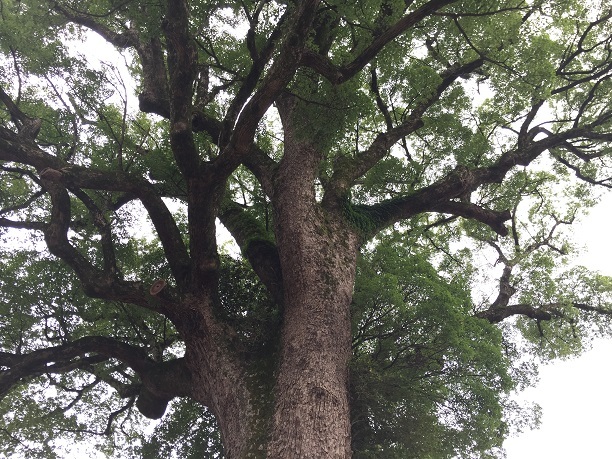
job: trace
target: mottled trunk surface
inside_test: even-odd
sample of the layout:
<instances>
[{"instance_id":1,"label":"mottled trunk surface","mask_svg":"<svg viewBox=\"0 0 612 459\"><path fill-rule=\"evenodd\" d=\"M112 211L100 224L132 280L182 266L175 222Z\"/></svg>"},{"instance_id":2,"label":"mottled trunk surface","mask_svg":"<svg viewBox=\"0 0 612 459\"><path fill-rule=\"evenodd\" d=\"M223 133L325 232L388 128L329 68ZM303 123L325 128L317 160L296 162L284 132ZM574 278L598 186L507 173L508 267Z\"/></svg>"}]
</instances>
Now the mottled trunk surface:
<instances>
[{"instance_id":1,"label":"mottled trunk surface","mask_svg":"<svg viewBox=\"0 0 612 459\"><path fill-rule=\"evenodd\" d=\"M193 380L193 397L215 413L221 430L226 457L230 459L253 457L286 459L299 458L347 458L351 457L350 419L348 389L348 365L351 354L351 333L349 309L353 289L356 246L354 237L322 220L322 213L313 208L302 225L293 225L280 233L290 241L281 252L285 291L285 307L282 333L273 393L254 393L253 377L245 366L238 363L231 345L231 337L222 335L227 332L210 317L195 314L198 319L192 323L187 342L186 360ZM274 405L264 406L261 396ZM267 378L275 378L269 372Z\"/></svg>"},{"instance_id":2,"label":"mottled trunk surface","mask_svg":"<svg viewBox=\"0 0 612 459\"><path fill-rule=\"evenodd\" d=\"M295 238L286 253L280 254L285 278L285 324L283 329L281 358L276 390L276 401L271 442L268 448L268 458L350 458L350 428L348 386L348 365L351 354L351 335L349 309L354 280L354 250L338 250L338 246L351 246L352 241L338 237L327 238L318 233L324 228L317 218L312 218L299 228L294 228L283 236Z\"/></svg>"},{"instance_id":3,"label":"mottled trunk surface","mask_svg":"<svg viewBox=\"0 0 612 459\"><path fill-rule=\"evenodd\" d=\"M267 458L350 458L350 426L348 384L348 365L351 353L350 305L354 282L357 239L340 221L317 203L314 186L320 155L309 143L295 138L285 115L285 156L276 177L275 210L275 230L283 275L284 293L284 313L279 366L275 390L275 403L271 436L267 450Z\"/></svg>"},{"instance_id":4,"label":"mottled trunk surface","mask_svg":"<svg viewBox=\"0 0 612 459\"><path fill-rule=\"evenodd\" d=\"M186 361L191 373L193 391L192 397L207 407L216 417L221 432L225 455L228 459L250 457L253 450L261 447L255 433L258 426L252 407L252 398L245 380L245 369L237 359L231 342L232 336L227 333L227 329L218 323L211 314L202 314L198 311L194 316L194 321L188 325L190 329L186 341Z\"/></svg>"},{"instance_id":5,"label":"mottled trunk surface","mask_svg":"<svg viewBox=\"0 0 612 459\"><path fill-rule=\"evenodd\" d=\"M351 332L350 311L359 241L357 235L343 220L343 213L339 202L322 204L315 190L322 155L315 143L297 134L293 122L294 101L290 97L279 100L277 104L285 129L284 155L273 178L274 231L282 275L282 327L276 354L258 357L273 364L264 368L248 354L231 345L231 337L223 336L227 331L210 316L196 314L198 318L196 328L186 333L187 361L195 380L194 387L202 387L202 392L193 396L214 411L221 429L226 456L230 459L252 457L276 459L311 458L347 459L351 456L350 420L348 367L351 355Z\"/></svg>"}]
</instances>

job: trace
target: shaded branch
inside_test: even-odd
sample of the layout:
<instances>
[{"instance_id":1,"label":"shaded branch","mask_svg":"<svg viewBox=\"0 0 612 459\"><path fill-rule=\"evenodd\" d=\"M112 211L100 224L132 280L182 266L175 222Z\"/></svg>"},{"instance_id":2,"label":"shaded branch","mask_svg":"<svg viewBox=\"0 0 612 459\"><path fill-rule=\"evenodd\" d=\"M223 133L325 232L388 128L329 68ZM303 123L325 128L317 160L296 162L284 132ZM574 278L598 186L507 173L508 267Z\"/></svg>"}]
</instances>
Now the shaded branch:
<instances>
[{"instance_id":1,"label":"shaded branch","mask_svg":"<svg viewBox=\"0 0 612 459\"><path fill-rule=\"evenodd\" d=\"M0 100L5 106L9 112L11 119L18 129L19 135L24 139L32 141L37 137L42 125L42 120L37 118L31 118L21 111L8 94L0 86Z\"/></svg>"},{"instance_id":2,"label":"shaded branch","mask_svg":"<svg viewBox=\"0 0 612 459\"><path fill-rule=\"evenodd\" d=\"M221 144L225 146L224 139L228 138L230 133L239 114L244 105L255 89L267 64L268 64L272 56L282 32L290 10L287 9L274 28L261 51L257 50L254 43L255 29L257 25L257 21L258 13L263 4L256 11L249 21L251 25L247 35L247 45L249 49L253 63L249 72L237 92L228 109L223 122L223 130Z\"/></svg>"},{"instance_id":3,"label":"shaded branch","mask_svg":"<svg viewBox=\"0 0 612 459\"><path fill-rule=\"evenodd\" d=\"M284 90L293 77L300 63L318 5L321 0L304 0L296 5L284 29L286 32L278 52L278 56L271 65L261 84L243 108L237 120L228 144L219 157L214 162L214 173L219 177L227 176L240 164L251 149L255 133L260 120L272 104Z\"/></svg>"},{"instance_id":4,"label":"shaded branch","mask_svg":"<svg viewBox=\"0 0 612 459\"><path fill-rule=\"evenodd\" d=\"M189 8L185 0L178 0L168 3L165 20L161 23L166 40L169 91L170 99L170 143L177 165L185 177L196 177L200 171L200 164L197 148L194 141L192 128L194 83L197 76L197 53L195 42L189 32Z\"/></svg>"},{"instance_id":5,"label":"shaded branch","mask_svg":"<svg viewBox=\"0 0 612 459\"><path fill-rule=\"evenodd\" d=\"M48 224L42 222L20 221L16 221L5 218L0 217L0 227L22 229L35 230L40 231L44 231Z\"/></svg>"},{"instance_id":6,"label":"shaded branch","mask_svg":"<svg viewBox=\"0 0 612 459\"><path fill-rule=\"evenodd\" d=\"M170 99L165 60L161 40L157 37L152 37L148 43L139 43L135 46L142 64L142 72L143 90L138 96L140 110L146 113L153 113L166 118L170 118Z\"/></svg>"},{"instance_id":7,"label":"shaded branch","mask_svg":"<svg viewBox=\"0 0 612 459\"><path fill-rule=\"evenodd\" d=\"M109 358L116 358L126 363L137 372L143 372L149 363L146 353L140 349L107 337L86 337L65 345L37 350L27 354L13 354L4 352L0 353L0 366L7 368L0 373L0 396L5 396L9 389L21 380L47 373L62 372L79 368L100 361L99 356L105 360ZM92 353L98 356L91 361Z\"/></svg>"},{"instance_id":8,"label":"shaded branch","mask_svg":"<svg viewBox=\"0 0 612 459\"><path fill-rule=\"evenodd\" d=\"M136 47L138 41L134 32L130 30L122 33L115 32L110 28L101 23L96 21L93 16L83 12L78 11L70 7L65 6L56 1L49 1L50 7L70 21L94 31L107 41L118 48Z\"/></svg>"},{"instance_id":9,"label":"shaded branch","mask_svg":"<svg viewBox=\"0 0 612 459\"><path fill-rule=\"evenodd\" d=\"M159 37L153 37L145 41L141 41L136 27L130 28L122 32L116 32L109 27L96 20L94 16L63 5L56 1L49 1L51 7L69 21L84 27L98 34L109 43L120 49L133 48L137 51L142 65L142 76L143 90L138 97L140 110L146 113L153 113L166 118L170 118L170 107L169 94L164 54Z\"/></svg>"},{"instance_id":10,"label":"shaded branch","mask_svg":"<svg viewBox=\"0 0 612 459\"><path fill-rule=\"evenodd\" d=\"M552 315L548 310L525 304L519 304L515 305L510 305L502 307L492 307L484 311L478 312L475 316L484 319L492 323L499 323L508 318L519 315L525 316L532 319L548 321L552 319Z\"/></svg>"},{"instance_id":11,"label":"shaded branch","mask_svg":"<svg viewBox=\"0 0 612 459\"><path fill-rule=\"evenodd\" d=\"M283 288L281 267L277 248L270 233L259 222L240 206L232 202L225 202L219 214L220 221L230 232L253 268L258 277L270 292L277 305L283 305Z\"/></svg>"},{"instance_id":12,"label":"shaded branch","mask_svg":"<svg viewBox=\"0 0 612 459\"><path fill-rule=\"evenodd\" d=\"M110 224L104 215L104 213L86 193L79 189L71 189L70 191L84 204L89 211L93 224L98 230L101 237L100 242L104 260L104 271L115 275L119 274L117 266L112 234L111 228Z\"/></svg>"},{"instance_id":13,"label":"shaded branch","mask_svg":"<svg viewBox=\"0 0 612 459\"><path fill-rule=\"evenodd\" d=\"M182 358L159 363L148 357L144 350L108 337L90 336L56 347L40 349L27 354L14 354L0 351L0 398L5 396L14 385L42 374L59 373L81 369L91 372L90 365L112 359L116 359L126 364L138 374L142 382L142 386L137 406L145 416L156 418L161 417L169 401L176 396L188 396L191 392L190 374Z\"/></svg>"},{"instance_id":14,"label":"shaded branch","mask_svg":"<svg viewBox=\"0 0 612 459\"><path fill-rule=\"evenodd\" d=\"M140 282L125 282L116 277L116 273L101 270L93 266L88 259L81 254L77 249L70 244L67 235L70 223L70 199L67 191L61 185L43 179L43 184L51 196L52 205L51 218L49 223L44 230L46 244L50 252L68 264L78 276L87 295L93 297L116 300L135 304L154 310L147 300L145 290Z\"/></svg>"},{"instance_id":15,"label":"shaded branch","mask_svg":"<svg viewBox=\"0 0 612 459\"><path fill-rule=\"evenodd\" d=\"M566 315L563 309L569 306L581 311L595 313L603 315L612 316L612 309L601 307L592 306L584 303L573 302L571 303L550 303L538 306L527 304L518 304L501 307L491 307L484 311L479 312L475 315L492 323L499 323L508 318L518 315L541 321L549 321L556 317L563 317Z\"/></svg>"},{"instance_id":16,"label":"shaded branch","mask_svg":"<svg viewBox=\"0 0 612 459\"><path fill-rule=\"evenodd\" d=\"M191 261L181 234L171 213L152 185L141 178L126 173L122 171L109 171L72 165L55 156L50 155L30 142L23 141L18 135L0 125L0 160L15 162L31 166L40 171L41 178L46 180L46 184L59 184L60 188L67 187L73 190L84 188L120 192L126 193L126 196L135 196L141 201L153 223L161 242L171 270L179 286L183 286L186 281L186 277Z\"/></svg>"},{"instance_id":17,"label":"shaded branch","mask_svg":"<svg viewBox=\"0 0 612 459\"><path fill-rule=\"evenodd\" d=\"M419 8L407 14L379 35L375 37L371 44L364 49L352 62L342 67L337 67L326 57L309 50L305 51L302 57L302 65L312 68L327 79L333 84L340 84L350 79L366 66L386 45L418 23L435 12L450 4L454 3L458 0L431 0Z\"/></svg>"}]
</instances>

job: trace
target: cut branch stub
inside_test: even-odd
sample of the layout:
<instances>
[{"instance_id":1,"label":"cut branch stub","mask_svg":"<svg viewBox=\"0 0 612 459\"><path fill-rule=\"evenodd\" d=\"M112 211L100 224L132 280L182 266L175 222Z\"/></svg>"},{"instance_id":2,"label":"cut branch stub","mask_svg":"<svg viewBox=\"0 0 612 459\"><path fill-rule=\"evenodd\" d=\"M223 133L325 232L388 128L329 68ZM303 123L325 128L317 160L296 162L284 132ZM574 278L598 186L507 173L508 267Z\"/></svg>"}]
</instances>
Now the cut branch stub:
<instances>
[{"instance_id":1,"label":"cut branch stub","mask_svg":"<svg viewBox=\"0 0 612 459\"><path fill-rule=\"evenodd\" d=\"M150 291L149 291L152 296L156 296L158 294L164 289L167 284L167 282L163 279L156 279L158 280L154 281L150 288Z\"/></svg>"}]
</instances>

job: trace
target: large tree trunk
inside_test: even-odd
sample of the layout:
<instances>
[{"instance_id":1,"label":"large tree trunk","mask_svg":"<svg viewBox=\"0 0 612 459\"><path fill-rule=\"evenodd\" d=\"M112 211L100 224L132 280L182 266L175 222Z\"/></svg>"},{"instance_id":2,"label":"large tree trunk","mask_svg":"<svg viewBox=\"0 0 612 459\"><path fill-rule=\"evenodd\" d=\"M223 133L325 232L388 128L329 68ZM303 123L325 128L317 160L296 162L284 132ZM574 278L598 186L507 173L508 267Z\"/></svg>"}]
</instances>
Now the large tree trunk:
<instances>
[{"instance_id":1,"label":"large tree trunk","mask_svg":"<svg viewBox=\"0 0 612 459\"><path fill-rule=\"evenodd\" d=\"M273 181L274 226L283 283L283 320L278 352L271 356L254 356L243 350L211 313L214 308L202 308L197 303L188 308L196 312L194 320L186 322L186 360L193 376L194 397L214 411L220 425L226 456L230 458L261 457L282 459L303 458L347 458L351 456L350 420L348 367L351 355L351 330L350 311L359 241L355 232L344 222L341 209L326 208L320 202L315 190L316 177L321 160L316 144L296 135L292 121L293 103L285 98L278 107L285 126L285 153ZM261 365L252 359L274 359L276 365Z\"/></svg>"},{"instance_id":2,"label":"large tree trunk","mask_svg":"<svg viewBox=\"0 0 612 459\"><path fill-rule=\"evenodd\" d=\"M275 390L275 403L272 430L267 452L267 458L350 458L350 422L348 388L348 365L351 354L351 342L350 305L353 289L358 241L356 236L335 216L323 209L317 201L314 184L321 157L310 142L294 137L286 111L281 108L281 115L285 124L285 156L279 167L274 198L275 214L275 229L283 277L284 293L284 311L279 368Z\"/></svg>"},{"instance_id":3,"label":"large tree trunk","mask_svg":"<svg viewBox=\"0 0 612 459\"><path fill-rule=\"evenodd\" d=\"M355 251L347 248L353 243L339 234L324 236L319 233L331 230L314 218L299 228L292 228L291 232L296 239L281 255L285 288L285 310L279 370L275 394L276 398L272 435L268 451L268 458L350 458L350 428L348 386L348 365L351 354L351 333L349 309L353 287ZM347 250L338 251L338 245L345 245Z\"/></svg>"},{"instance_id":4,"label":"large tree trunk","mask_svg":"<svg viewBox=\"0 0 612 459\"><path fill-rule=\"evenodd\" d=\"M356 239L351 232L325 218L322 210L315 205L309 207L300 225L284 225L279 234L285 294L284 320L273 395L267 391L268 384L263 378L273 378L272 373L256 374L255 367L239 358L235 343L227 330L205 309L192 304L193 317L184 322L186 341L186 362L191 372L193 397L208 407L216 415L222 435L226 458L262 457L283 459L300 458L347 458L351 456L350 419L348 388L348 365L351 354L350 306L355 272ZM308 206L293 206L290 213L305 211Z\"/></svg>"}]
</instances>

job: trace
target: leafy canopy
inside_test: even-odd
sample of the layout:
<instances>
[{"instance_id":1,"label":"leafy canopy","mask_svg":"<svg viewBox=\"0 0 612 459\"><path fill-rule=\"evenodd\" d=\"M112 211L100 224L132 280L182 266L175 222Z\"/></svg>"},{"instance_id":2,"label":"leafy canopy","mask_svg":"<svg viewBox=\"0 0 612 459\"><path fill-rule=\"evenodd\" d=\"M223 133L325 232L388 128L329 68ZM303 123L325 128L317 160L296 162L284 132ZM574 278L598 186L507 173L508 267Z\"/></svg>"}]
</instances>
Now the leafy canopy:
<instances>
[{"instance_id":1,"label":"leafy canopy","mask_svg":"<svg viewBox=\"0 0 612 459\"><path fill-rule=\"evenodd\" d=\"M544 360L578 354L593 336L610 334L612 280L568 263L573 250L567 228L596 202L598 188L610 187L612 5L608 1L342 0L314 2L311 25L301 29L300 1L177 2L0 0L0 228L2 265L0 279L0 454L16 457L63 457L69 441L87 441L111 457L222 457L223 447L213 414L180 392L151 433L139 412L158 417L165 412L145 412L146 385L185 354L185 336L148 287L160 278L181 294L190 291L199 256L210 250L218 260L214 313L233 333L253 372L272 375L282 319L282 293L275 268L275 170L291 156L284 145L288 130L318 154L312 185L320 208L348 224L360 236L361 248L352 302L351 421L355 458L501 457L501 443L512 431L537 424L537 412L516 406L509 395L535 380L534 356ZM219 199L203 205L193 181L198 170L215 185L205 189ZM231 242L217 251L214 219L231 233ZM293 103L290 121L281 117L287 98ZM181 24L172 11L188 11Z\"/></svg>"}]
</instances>

